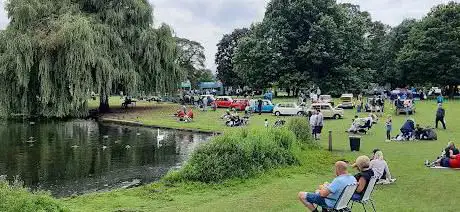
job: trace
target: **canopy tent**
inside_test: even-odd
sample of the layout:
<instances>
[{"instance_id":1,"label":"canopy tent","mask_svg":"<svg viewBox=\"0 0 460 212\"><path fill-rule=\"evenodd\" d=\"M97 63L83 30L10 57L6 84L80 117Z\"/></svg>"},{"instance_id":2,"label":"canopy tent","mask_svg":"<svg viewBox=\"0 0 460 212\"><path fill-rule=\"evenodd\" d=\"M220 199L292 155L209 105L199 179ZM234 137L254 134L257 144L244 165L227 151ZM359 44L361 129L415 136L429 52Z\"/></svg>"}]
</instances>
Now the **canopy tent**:
<instances>
[{"instance_id":1,"label":"canopy tent","mask_svg":"<svg viewBox=\"0 0 460 212\"><path fill-rule=\"evenodd\" d=\"M218 81L216 82L200 82L199 85L200 90L216 90L216 92L218 95L222 95L223 93L223 86L222 82Z\"/></svg>"},{"instance_id":2,"label":"canopy tent","mask_svg":"<svg viewBox=\"0 0 460 212\"><path fill-rule=\"evenodd\" d=\"M191 90L191 84L190 80L188 80L184 82L181 82L181 89L187 90Z\"/></svg>"}]
</instances>

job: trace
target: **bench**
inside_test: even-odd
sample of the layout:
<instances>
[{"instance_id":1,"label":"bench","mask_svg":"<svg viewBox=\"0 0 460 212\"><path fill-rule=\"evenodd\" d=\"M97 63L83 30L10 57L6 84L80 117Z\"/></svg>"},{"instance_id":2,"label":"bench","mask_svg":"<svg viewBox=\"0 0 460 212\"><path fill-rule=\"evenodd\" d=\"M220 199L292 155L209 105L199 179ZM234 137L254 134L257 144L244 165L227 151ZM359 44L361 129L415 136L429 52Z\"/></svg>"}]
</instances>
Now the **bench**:
<instances>
[{"instance_id":1,"label":"bench","mask_svg":"<svg viewBox=\"0 0 460 212\"><path fill-rule=\"evenodd\" d=\"M138 101L130 99L125 99L123 103L122 104L122 108L126 108L125 109L129 107L129 105L134 106L132 107L136 106L136 102Z\"/></svg>"}]
</instances>

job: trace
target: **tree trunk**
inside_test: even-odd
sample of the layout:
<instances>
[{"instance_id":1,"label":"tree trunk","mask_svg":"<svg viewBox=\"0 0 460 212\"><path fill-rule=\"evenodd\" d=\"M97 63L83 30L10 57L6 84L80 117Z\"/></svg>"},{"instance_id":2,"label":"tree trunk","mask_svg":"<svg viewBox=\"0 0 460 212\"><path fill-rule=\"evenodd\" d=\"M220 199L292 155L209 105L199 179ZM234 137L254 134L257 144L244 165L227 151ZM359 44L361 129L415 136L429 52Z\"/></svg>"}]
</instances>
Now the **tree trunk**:
<instances>
[{"instance_id":1,"label":"tree trunk","mask_svg":"<svg viewBox=\"0 0 460 212\"><path fill-rule=\"evenodd\" d=\"M286 91L289 98L290 96L290 90L291 92L290 88L287 88Z\"/></svg>"},{"instance_id":2,"label":"tree trunk","mask_svg":"<svg viewBox=\"0 0 460 212\"><path fill-rule=\"evenodd\" d=\"M102 113L106 113L110 111L109 103L109 99L107 94L102 94L102 91L100 97L100 101L99 112Z\"/></svg>"}]
</instances>

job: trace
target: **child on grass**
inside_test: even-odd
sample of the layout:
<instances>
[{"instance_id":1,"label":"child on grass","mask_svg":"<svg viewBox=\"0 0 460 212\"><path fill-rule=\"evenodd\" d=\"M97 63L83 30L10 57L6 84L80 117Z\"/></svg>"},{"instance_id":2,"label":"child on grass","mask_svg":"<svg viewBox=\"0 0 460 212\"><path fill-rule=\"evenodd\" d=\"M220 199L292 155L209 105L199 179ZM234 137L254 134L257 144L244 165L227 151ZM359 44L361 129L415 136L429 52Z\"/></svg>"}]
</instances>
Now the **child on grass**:
<instances>
[{"instance_id":1,"label":"child on grass","mask_svg":"<svg viewBox=\"0 0 460 212\"><path fill-rule=\"evenodd\" d=\"M389 115L386 121L386 134L387 138L386 136L387 141L390 141L391 139L392 123L392 117L390 116Z\"/></svg>"},{"instance_id":2,"label":"child on grass","mask_svg":"<svg viewBox=\"0 0 460 212\"><path fill-rule=\"evenodd\" d=\"M268 118L267 120L266 118L264 124L265 128L268 128L269 126Z\"/></svg>"}]
</instances>

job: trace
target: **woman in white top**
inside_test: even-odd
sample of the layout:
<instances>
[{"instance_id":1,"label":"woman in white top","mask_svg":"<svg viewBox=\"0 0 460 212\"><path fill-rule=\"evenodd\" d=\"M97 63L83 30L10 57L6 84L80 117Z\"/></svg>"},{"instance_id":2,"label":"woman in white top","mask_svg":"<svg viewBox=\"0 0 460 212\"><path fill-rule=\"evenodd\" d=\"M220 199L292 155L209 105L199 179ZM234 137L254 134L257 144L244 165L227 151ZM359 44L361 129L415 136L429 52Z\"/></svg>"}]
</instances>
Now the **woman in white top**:
<instances>
[{"instance_id":1,"label":"woman in white top","mask_svg":"<svg viewBox=\"0 0 460 212\"><path fill-rule=\"evenodd\" d=\"M313 111L311 116L309 120L310 125L313 138L316 139L317 137L317 128L316 130L317 124L317 112L315 111Z\"/></svg>"},{"instance_id":2,"label":"woman in white top","mask_svg":"<svg viewBox=\"0 0 460 212\"><path fill-rule=\"evenodd\" d=\"M389 184L395 181L397 179L392 179L391 176L387 162L384 160L383 153L382 151L377 151L374 155L373 159L370 163L370 168L372 168L375 174L376 177L377 175L380 180L379 180L378 184Z\"/></svg>"}]
</instances>

